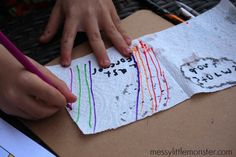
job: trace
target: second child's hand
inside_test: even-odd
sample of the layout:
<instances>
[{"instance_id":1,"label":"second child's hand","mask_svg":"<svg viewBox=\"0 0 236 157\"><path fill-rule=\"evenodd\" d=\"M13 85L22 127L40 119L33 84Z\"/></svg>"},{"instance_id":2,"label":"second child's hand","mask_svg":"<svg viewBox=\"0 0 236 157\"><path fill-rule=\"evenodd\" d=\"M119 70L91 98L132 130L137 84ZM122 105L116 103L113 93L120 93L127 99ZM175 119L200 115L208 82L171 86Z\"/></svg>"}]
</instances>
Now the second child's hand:
<instances>
[{"instance_id":1,"label":"second child's hand","mask_svg":"<svg viewBox=\"0 0 236 157\"><path fill-rule=\"evenodd\" d=\"M59 26L64 22L64 26L63 35L61 39L61 58L60 63L64 66L69 66L71 62L71 53L76 35L78 31L82 32L86 32L91 47L95 56L96 56L98 63L101 67L107 67L110 65L110 61L106 51L104 43L101 37L100 31L102 31L106 34L113 44L116 49L125 57L129 57L132 51L129 47L131 43L131 39L122 28L120 20L117 14L114 6L112 0L57 0L55 5L52 11L49 21L44 33L40 38L41 42L49 42L53 38L57 31Z\"/></svg>"},{"instance_id":2,"label":"second child's hand","mask_svg":"<svg viewBox=\"0 0 236 157\"><path fill-rule=\"evenodd\" d=\"M53 87L44 81L36 75L26 70L21 63L13 57L7 49L0 44L0 105L0 109L6 113L12 115L27 119L35 120L45 118L50 116L57 112L60 109L65 107L67 103L72 103L76 101L76 96L74 96L66 85L63 81L59 79L44 67L39 64L33 60L29 58L30 62L46 76L53 83Z\"/></svg>"}]
</instances>

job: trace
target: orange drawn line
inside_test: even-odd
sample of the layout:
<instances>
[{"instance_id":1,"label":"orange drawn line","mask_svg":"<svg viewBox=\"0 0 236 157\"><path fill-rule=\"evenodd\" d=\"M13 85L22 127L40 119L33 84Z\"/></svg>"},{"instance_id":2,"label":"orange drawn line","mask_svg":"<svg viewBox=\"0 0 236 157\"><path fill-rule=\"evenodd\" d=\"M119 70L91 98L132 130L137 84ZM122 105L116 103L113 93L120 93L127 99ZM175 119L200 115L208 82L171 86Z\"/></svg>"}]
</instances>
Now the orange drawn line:
<instances>
[{"instance_id":1,"label":"orange drawn line","mask_svg":"<svg viewBox=\"0 0 236 157\"><path fill-rule=\"evenodd\" d=\"M146 44L143 44L144 46L143 50L144 52L145 57L148 69L150 77L152 89L154 95L155 107L155 111L157 107L158 106L156 98L156 93L154 87L153 79L152 78L152 74L148 60L147 56L147 52L148 53ZM143 42L141 41L140 41L141 43ZM154 110L154 105L153 108Z\"/></svg>"},{"instance_id":2,"label":"orange drawn line","mask_svg":"<svg viewBox=\"0 0 236 157\"><path fill-rule=\"evenodd\" d=\"M163 91L162 93L162 88L159 76L158 69L153 59L151 54L149 53L148 53L155 68L157 76L158 83L160 92L159 103L160 103L162 99L162 95ZM157 110L157 104L155 107L155 110ZM150 52L150 49L147 50Z\"/></svg>"},{"instance_id":3,"label":"orange drawn line","mask_svg":"<svg viewBox=\"0 0 236 157\"><path fill-rule=\"evenodd\" d=\"M142 58L140 53L139 48L136 48L138 53L138 55L141 61L143 69L144 69L145 78L148 91L150 97L152 98L152 96L149 86L147 72L146 68L144 64L144 62ZM154 103L152 100L152 112L154 112Z\"/></svg>"}]
</instances>

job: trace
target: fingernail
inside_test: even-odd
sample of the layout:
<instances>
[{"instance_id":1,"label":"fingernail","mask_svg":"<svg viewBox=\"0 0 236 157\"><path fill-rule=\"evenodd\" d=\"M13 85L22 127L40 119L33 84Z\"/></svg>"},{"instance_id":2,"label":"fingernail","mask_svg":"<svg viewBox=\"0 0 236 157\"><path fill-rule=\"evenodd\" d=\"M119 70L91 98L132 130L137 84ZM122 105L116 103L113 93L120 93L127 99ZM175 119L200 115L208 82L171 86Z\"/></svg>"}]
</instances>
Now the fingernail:
<instances>
[{"instance_id":1,"label":"fingernail","mask_svg":"<svg viewBox=\"0 0 236 157\"><path fill-rule=\"evenodd\" d=\"M71 94L67 97L67 102L69 103L73 103L77 101L77 95L76 97L73 93L69 93Z\"/></svg>"},{"instance_id":2,"label":"fingernail","mask_svg":"<svg viewBox=\"0 0 236 157\"><path fill-rule=\"evenodd\" d=\"M61 63L62 66L65 67L69 66L70 64L69 60L63 60Z\"/></svg>"},{"instance_id":3,"label":"fingernail","mask_svg":"<svg viewBox=\"0 0 236 157\"><path fill-rule=\"evenodd\" d=\"M125 50L126 54L132 54L132 51L130 47L127 47Z\"/></svg>"},{"instance_id":4,"label":"fingernail","mask_svg":"<svg viewBox=\"0 0 236 157\"><path fill-rule=\"evenodd\" d=\"M104 67L108 67L110 64L110 60L108 59L104 59L103 61L103 65Z\"/></svg>"},{"instance_id":5,"label":"fingernail","mask_svg":"<svg viewBox=\"0 0 236 157\"><path fill-rule=\"evenodd\" d=\"M67 64L64 62L63 62L60 64L64 67L67 67Z\"/></svg>"},{"instance_id":6,"label":"fingernail","mask_svg":"<svg viewBox=\"0 0 236 157\"><path fill-rule=\"evenodd\" d=\"M73 93L72 95L73 97L73 101L76 101L77 99L77 95L76 97Z\"/></svg>"},{"instance_id":7,"label":"fingernail","mask_svg":"<svg viewBox=\"0 0 236 157\"><path fill-rule=\"evenodd\" d=\"M127 37L126 40L127 44L130 45L131 45L132 41L132 38L131 37Z\"/></svg>"}]
</instances>

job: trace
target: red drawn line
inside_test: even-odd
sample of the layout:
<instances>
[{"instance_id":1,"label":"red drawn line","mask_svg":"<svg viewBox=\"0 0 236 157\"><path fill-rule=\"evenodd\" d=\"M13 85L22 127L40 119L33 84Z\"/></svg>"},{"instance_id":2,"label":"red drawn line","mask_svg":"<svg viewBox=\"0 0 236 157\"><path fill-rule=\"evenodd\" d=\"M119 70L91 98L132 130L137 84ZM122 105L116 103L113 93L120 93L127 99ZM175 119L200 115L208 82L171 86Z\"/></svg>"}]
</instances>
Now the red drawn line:
<instances>
[{"instance_id":1,"label":"red drawn line","mask_svg":"<svg viewBox=\"0 0 236 157\"><path fill-rule=\"evenodd\" d=\"M144 47L143 43L140 39L139 42L141 46L141 48L145 48Z\"/></svg>"},{"instance_id":2,"label":"red drawn line","mask_svg":"<svg viewBox=\"0 0 236 157\"><path fill-rule=\"evenodd\" d=\"M151 70L150 67L147 56L146 52L147 53L148 53L146 49L144 47L143 49L146 61L147 64L150 77L152 88L154 95L155 106L157 106L156 93L154 87L152 76ZM142 43L142 41L139 42ZM153 108L154 110L154 105Z\"/></svg>"},{"instance_id":3,"label":"red drawn line","mask_svg":"<svg viewBox=\"0 0 236 157\"><path fill-rule=\"evenodd\" d=\"M149 85L147 72L146 68L144 64L144 62L142 58L140 53L139 48L136 47L138 54L139 57L141 61L143 69L144 69L145 78L148 91L150 98L153 98ZM152 114L154 111L154 103L152 100L152 108L153 106L152 110Z\"/></svg>"},{"instance_id":4,"label":"red drawn line","mask_svg":"<svg viewBox=\"0 0 236 157\"><path fill-rule=\"evenodd\" d=\"M158 66L160 70L160 74L162 77L163 73L162 75L163 72L160 65L159 61L156 56L152 47L151 50L158 64Z\"/></svg>"},{"instance_id":5,"label":"red drawn line","mask_svg":"<svg viewBox=\"0 0 236 157\"><path fill-rule=\"evenodd\" d=\"M160 80L158 76L158 70L155 63L154 62L150 53L150 48L148 48L147 44L144 43L143 45L144 45L145 50L149 56L155 68L157 75L159 86L160 91L159 104L161 102L162 94L162 92ZM156 101L155 107L155 111L157 111L158 107L158 105ZM153 86L154 92L155 90Z\"/></svg>"},{"instance_id":6,"label":"red drawn line","mask_svg":"<svg viewBox=\"0 0 236 157\"><path fill-rule=\"evenodd\" d=\"M163 93L161 84L159 75L157 66L156 65L153 59L151 54L149 53L148 53L155 68L157 76L160 93L159 102L160 103L162 99L162 93ZM157 109L157 105L155 109L156 111ZM149 49L149 51L150 51L150 50Z\"/></svg>"},{"instance_id":7,"label":"red drawn line","mask_svg":"<svg viewBox=\"0 0 236 157\"><path fill-rule=\"evenodd\" d=\"M167 95L166 104L165 102L166 106L169 100L169 92L168 83L165 77L164 72L163 73L163 77L166 87Z\"/></svg>"}]
</instances>

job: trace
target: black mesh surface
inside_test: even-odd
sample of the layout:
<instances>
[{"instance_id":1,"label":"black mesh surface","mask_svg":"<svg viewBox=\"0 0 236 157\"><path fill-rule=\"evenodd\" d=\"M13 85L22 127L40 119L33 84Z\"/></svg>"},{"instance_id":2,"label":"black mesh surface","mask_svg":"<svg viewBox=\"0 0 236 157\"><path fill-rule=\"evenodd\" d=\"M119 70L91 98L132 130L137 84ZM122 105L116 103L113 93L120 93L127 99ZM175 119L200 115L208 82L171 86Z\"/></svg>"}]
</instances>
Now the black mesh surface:
<instances>
[{"instance_id":1,"label":"black mesh surface","mask_svg":"<svg viewBox=\"0 0 236 157\"><path fill-rule=\"evenodd\" d=\"M13 19L0 24L0 28L16 45L18 47L27 55L42 64L46 64L47 63L59 55L60 49L60 40L62 29L58 32L56 36L50 43L46 44L40 44L38 41L39 36L43 31L48 20L51 10L53 6L53 2L49 8L37 10L33 10L30 14L22 17ZM147 4L146 6L145 0L113 0L117 10L118 14L121 19L126 17L130 15L136 11L142 9L151 9ZM179 0L195 10L200 13L202 13L210 9L216 5L220 0ZM176 5L175 1L171 0L150 0L162 8L167 9L170 13L178 14L178 5ZM86 40L86 35L83 33L78 33L74 45L77 45L81 43ZM236 4L236 0L230 0L235 4Z\"/></svg>"}]
</instances>

